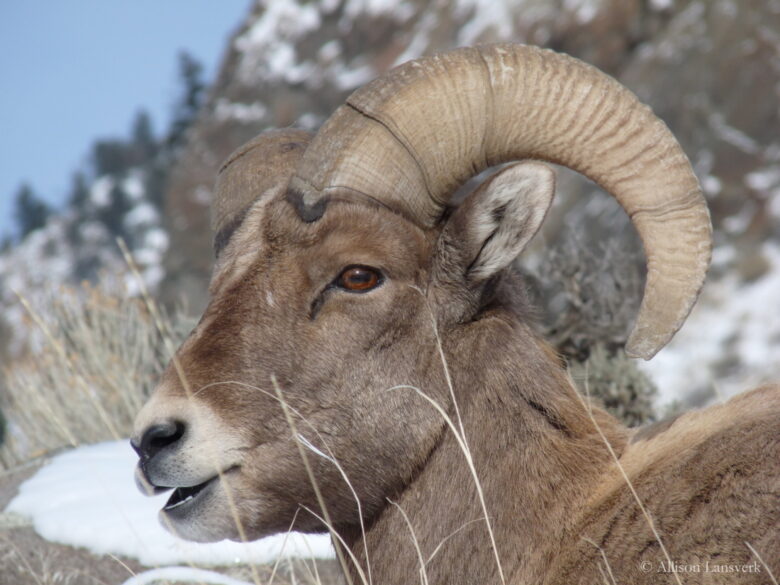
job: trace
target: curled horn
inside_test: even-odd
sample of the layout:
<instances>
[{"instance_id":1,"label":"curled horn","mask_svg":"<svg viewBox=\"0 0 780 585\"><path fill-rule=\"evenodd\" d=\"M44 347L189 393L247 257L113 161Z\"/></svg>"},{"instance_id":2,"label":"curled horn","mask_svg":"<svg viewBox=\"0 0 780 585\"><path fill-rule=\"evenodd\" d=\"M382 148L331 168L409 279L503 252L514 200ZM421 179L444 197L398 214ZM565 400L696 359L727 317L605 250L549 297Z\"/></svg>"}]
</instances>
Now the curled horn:
<instances>
[{"instance_id":1,"label":"curled horn","mask_svg":"<svg viewBox=\"0 0 780 585\"><path fill-rule=\"evenodd\" d=\"M218 255L253 203L259 199L286 189L290 178L312 137L312 133L294 129L269 130L235 150L222 165L217 176L215 197L212 206L212 227L214 235L214 247L216 255Z\"/></svg>"},{"instance_id":2,"label":"curled horn","mask_svg":"<svg viewBox=\"0 0 780 585\"><path fill-rule=\"evenodd\" d=\"M462 49L406 63L353 93L317 133L291 180L290 188L310 209L320 205L329 193L343 190L368 194L427 227L436 227L453 192L470 177L492 165L530 157L564 165L590 178L611 194L629 215L641 238L647 259L648 275L639 315L626 347L629 354L650 359L681 327L701 289L711 253L711 226L707 207L688 159L667 127L628 90L604 73L573 58L547 50L521 45L502 44Z\"/></svg>"}]
</instances>

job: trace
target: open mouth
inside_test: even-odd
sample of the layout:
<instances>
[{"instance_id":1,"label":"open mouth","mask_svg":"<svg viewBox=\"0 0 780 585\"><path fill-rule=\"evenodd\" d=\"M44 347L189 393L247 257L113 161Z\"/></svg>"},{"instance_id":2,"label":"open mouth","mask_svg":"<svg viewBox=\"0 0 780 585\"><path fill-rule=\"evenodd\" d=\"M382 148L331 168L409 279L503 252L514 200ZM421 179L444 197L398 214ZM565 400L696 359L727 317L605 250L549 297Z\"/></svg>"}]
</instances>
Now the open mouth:
<instances>
[{"instance_id":1,"label":"open mouth","mask_svg":"<svg viewBox=\"0 0 780 585\"><path fill-rule=\"evenodd\" d=\"M194 502L203 492L211 484L219 477L215 476L198 485L187 487L179 487L174 489L172 494L162 510L168 512Z\"/></svg>"}]
</instances>

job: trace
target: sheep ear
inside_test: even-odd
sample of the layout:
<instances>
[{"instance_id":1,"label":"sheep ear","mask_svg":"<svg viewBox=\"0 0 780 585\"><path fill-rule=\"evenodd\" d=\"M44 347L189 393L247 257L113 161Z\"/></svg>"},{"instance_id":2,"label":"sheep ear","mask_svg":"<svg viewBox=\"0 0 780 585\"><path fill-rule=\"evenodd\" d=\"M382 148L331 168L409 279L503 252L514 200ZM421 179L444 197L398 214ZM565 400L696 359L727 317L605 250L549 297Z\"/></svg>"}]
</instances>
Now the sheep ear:
<instances>
[{"instance_id":1,"label":"sheep ear","mask_svg":"<svg viewBox=\"0 0 780 585\"><path fill-rule=\"evenodd\" d=\"M540 227L552 201L555 188L555 175L553 169L547 165L536 162L521 162L506 167L487 180L457 209L444 228L440 242L439 254L449 258L449 281L459 273L460 278L473 285L487 280L508 266L522 251Z\"/></svg>"}]
</instances>

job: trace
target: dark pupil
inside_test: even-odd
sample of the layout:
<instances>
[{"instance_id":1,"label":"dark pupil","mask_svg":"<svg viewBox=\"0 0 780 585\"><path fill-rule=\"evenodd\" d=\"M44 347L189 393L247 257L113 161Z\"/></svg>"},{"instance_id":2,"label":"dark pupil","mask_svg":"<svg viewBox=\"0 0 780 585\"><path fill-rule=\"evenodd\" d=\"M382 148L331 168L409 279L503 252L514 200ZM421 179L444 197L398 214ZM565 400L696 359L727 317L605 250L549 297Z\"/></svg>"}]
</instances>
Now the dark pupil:
<instances>
[{"instance_id":1,"label":"dark pupil","mask_svg":"<svg viewBox=\"0 0 780 585\"><path fill-rule=\"evenodd\" d=\"M357 268L353 268L346 272L343 278L344 284L346 288L357 289L365 289L374 285L376 281L376 274L373 272L368 270Z\"/></svg>"}]
</instances>

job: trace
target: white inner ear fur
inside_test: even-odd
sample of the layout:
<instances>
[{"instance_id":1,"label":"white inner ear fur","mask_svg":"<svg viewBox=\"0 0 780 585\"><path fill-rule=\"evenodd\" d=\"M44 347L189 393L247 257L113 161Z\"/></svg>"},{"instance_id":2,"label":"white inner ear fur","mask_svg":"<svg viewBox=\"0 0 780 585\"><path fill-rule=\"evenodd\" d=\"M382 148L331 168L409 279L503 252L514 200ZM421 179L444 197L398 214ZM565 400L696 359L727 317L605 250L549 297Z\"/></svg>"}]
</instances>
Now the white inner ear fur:
<instances>
[{"instance_id":1,"label":"white inner ear fur","mask_svg":"<svg viewBox=\"0 0 780 585\"><path fill-rule=\"evenodd\" d=\"M480 252L469 269L469 278L476 281L485 280L505 268L518 256L540 227L551 204L555 189L555 171L544 163L527 161L514 164L505 168L486 181L475 195L475 200L470 219L470 236L474 242L483 242Z\"/></svg>"}]
</instances>

